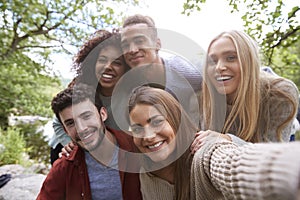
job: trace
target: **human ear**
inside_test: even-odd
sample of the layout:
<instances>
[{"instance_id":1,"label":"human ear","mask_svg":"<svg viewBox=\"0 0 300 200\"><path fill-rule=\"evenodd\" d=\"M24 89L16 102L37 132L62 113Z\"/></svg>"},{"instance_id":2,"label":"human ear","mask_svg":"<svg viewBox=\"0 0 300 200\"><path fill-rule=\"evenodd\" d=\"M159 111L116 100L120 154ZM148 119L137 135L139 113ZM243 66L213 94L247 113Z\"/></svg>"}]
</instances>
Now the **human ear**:
<instances>
[{"instance_id":1,"label":"human ear","mask_svg":"<svg viewBox=\"0 0 300 200\"><path fill-rule=\"evenodd\" d=\"M158 52L161 48L161 41L158 37L156 41L156 51Z\"/></svg>"},{"instance_id":2,"label":"human ear","mask_svg":"<svg viewBox=\"0 0 300 200\"><path fill-rule=\"evenodd\" d=\"M101 107L100 112L99 113L103 121L104 122L108 117L107 111L105 107Z\"/></svg>"}]
</instances>

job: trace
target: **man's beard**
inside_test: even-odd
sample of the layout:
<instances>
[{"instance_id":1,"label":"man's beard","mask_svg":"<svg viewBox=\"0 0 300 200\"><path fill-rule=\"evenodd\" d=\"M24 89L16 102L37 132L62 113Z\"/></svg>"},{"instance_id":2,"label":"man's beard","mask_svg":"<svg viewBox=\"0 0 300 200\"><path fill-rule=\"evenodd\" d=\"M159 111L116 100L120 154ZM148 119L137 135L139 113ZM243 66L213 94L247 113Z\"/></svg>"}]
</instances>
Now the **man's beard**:
<instances>
[{"instance_id":1,"label":"man's beard","mask_svg":"<svg viewBox=\"0 0 300 200\"><path fill-rule=\"evenodd\" d=\"M97 143L96 143L92 145L88 144L86 145L83 141L81 147L84 149L87 151L91 152L99 148L102 143L105 136L106 130L104 125L103 129L100 129L99 127L98 131L99 129L98 133L100 137L98 138L97 139ZM78 142L77 140L76 142Z\"/></svg>"}]
</instances>

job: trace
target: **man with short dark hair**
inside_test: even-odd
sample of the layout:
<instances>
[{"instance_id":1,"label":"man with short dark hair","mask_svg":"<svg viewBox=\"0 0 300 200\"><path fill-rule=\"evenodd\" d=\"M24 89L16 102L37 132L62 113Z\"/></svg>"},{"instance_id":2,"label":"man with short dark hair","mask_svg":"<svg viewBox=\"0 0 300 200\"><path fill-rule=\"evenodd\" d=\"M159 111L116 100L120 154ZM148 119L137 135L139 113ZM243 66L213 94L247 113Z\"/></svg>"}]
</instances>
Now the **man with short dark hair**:
<instances>
[{"instance_id":1,"label":"man with short dark hair","mask_svg":"<svg viewBox=\"0 0 300 200\"><path fill-rule=\"evenodd\" d=\"M122 106L126 108L128 96L133 88L145 84L149 83L150 86L161 85L167 91L173 94L190 116L196 123L200 123L199 121L200 117L198 97L201 93L202 76L201 64L199 60L198 65L194 64L184 57L180 55L168 54L165 55L159 54L161 47L161 41L158 36L158 32L154 21L151 17L138 14L128 17L124 20L121 32L121 46L125 60L125 61L132 69L127 72L116 86L112 100L112 109L116 120L124 130L126 127L126 122L122 122L122 117L126 111ZM174 41L174 44L182 45L186 40ZM176 39L178 35L177 35L169 31L171 38L174 34ZM201 59L201 55L197 57Z\"/></svg>"},{"instance_id":2,"label":"man with short dark hair","mask_svg":"<svg viewBox=\"0 0 300 200\"><path fill-rule=\"evenodd\" d=\"M56 161L51 169L44 182L37 199L45 200L46 199L68 199L72 200L81 199L141 199L139 187L139 178L137 173L129 173L118 170L120 165L126 166L126 152L136 151L131 136L121 131L114 130L104 125L104 122L107 118L107 113L98 95L95 94L96 90L90 86L83 84L78 84L73 87L68 88L57 94L52 101L52 109L59 120L63 125L66 132L76 145L68 158L64 156Z\"/></svg>"}]
</instances>

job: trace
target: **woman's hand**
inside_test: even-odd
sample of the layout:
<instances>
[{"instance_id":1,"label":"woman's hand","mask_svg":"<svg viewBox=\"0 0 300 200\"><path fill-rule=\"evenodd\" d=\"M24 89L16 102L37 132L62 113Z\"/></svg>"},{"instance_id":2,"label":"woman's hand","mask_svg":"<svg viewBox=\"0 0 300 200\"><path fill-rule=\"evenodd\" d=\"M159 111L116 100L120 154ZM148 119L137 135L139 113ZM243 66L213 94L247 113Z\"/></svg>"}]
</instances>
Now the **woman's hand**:
<instances>
[{"instance_id":1,"label":"woman's hand","mask_svg":"<svg viewBox=\"0 0 300 200\"><path fill-rule=\"evenodd\" d=\"M209 139L221 137L227 140L231 141L231 139L228 135L213 131L209 130L205 130L207 131L200 131L195 134L195 138L192 144L191 145L190 149L192 154L195 154L206 142Z\"/></svg>"},{"instance_id":2,"label":"woman's hand","mask_svg":"<svg viewBox=\"0 0 300 200\"><path fill-rule=\"evenodd\" d=\"M62 148L61 152L59 154L60 159L63 155L67 157L69 157L70 153L73 151L74 147L74 143L72 141L70 142Z\"/></svg>"}]
</instances>

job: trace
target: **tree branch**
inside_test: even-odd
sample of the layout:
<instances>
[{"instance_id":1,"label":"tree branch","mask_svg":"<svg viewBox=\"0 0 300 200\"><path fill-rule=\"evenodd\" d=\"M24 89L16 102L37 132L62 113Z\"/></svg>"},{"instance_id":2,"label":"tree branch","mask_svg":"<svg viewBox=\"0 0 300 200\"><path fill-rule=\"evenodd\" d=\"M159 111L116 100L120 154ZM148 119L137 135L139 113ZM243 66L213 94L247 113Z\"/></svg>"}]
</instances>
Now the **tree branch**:
<instances>
[{"instance_id":1,"label":"tree branch","mask_svg":"<svg viewBox=\"0 0 300 200\"><path fill-rule=\"evenodd\" d=\"M288 33L282 35L279 41L270 47L270 48L274 48L278 46L285 40L289 37L295 34L296 34L296 32L300 30L300 26L296 27L294 30L293 28L290 32L286 32Z\"/></svg>"}]
</instances>

